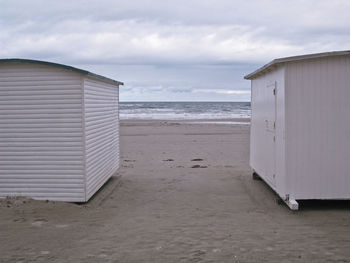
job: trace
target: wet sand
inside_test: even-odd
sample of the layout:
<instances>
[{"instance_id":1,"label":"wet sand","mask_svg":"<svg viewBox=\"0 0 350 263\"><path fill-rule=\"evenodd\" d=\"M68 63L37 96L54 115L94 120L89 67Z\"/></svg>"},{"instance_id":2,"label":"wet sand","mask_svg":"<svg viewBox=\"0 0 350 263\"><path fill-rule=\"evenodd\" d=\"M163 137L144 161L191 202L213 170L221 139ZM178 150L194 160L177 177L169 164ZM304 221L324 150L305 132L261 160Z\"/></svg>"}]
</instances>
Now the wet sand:
<instances>
[{"instance_id":1,"label":"wet sand","mask_svg":"<svg viewBox=\"0 0 350 263\"><path fill-rule=\"evenodd\" d=\"M292 212L284 205L276 204L276 195L261 181L252 180L249 164L249 125L199 123L174 121L122 121L121 126L121 169L87 204L72 204L57 202L44 202L18 198L0 201L0 262L350 262L350 202L306 202L301 204L301 211Z\"/></svg>"}]
</instances>

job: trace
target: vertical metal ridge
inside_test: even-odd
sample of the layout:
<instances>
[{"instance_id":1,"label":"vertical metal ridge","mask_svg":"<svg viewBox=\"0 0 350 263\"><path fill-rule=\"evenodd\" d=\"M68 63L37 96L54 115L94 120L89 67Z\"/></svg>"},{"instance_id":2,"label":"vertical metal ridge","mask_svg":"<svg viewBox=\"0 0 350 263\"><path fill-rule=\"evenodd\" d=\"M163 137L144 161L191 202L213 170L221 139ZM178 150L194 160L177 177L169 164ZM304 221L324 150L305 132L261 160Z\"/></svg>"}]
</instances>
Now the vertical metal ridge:
<instances>
[{"instance_id":1,"label":"vertical metal ridge","mask_svg":"<svg viewBox=\"0 0 350 263\"><path fill-rule=\"evenodd\" d=\"M87 194L87 178L86 159L86 127L85 122L86 118L85 113L85 78L83 77L81 77L81 91L82 97L81 95L82 103L82 132L83 154L84 158L83 159L84 181L84 201L88 201Z\"/></svg>"}]
</instances>

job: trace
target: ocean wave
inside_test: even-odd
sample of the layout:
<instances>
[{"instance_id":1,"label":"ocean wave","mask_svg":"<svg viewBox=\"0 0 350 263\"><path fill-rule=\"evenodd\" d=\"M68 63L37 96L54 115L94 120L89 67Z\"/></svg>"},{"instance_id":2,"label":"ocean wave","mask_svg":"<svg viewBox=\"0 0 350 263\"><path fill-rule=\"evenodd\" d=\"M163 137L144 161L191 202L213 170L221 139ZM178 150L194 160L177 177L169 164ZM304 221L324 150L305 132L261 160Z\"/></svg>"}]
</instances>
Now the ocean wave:
<instances>
[{"instance_id":1,"label":"ocean wave","mask_svg":"<svg viewBox=\"0 0 350 263\"><path fill-rule=\"evenodd\" d=\"M250 118L250 103L242 102L163 102L123 103L120 103L120 119L157 119L182 120L201 119L217 119L240 118Z\"/></svg>"}]
</instances>

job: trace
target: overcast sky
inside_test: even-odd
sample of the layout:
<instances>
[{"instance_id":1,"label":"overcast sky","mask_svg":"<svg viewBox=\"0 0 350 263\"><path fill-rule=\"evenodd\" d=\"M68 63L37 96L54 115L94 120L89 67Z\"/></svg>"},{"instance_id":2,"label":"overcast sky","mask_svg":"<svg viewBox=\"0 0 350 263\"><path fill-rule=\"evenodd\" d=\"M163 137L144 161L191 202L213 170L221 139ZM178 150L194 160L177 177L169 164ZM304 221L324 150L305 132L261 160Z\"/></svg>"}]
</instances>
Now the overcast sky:
<instances>
[{"instance_id":1,"label":"overcast sky","mask_svg":"<svg viewBox=\"0 0 350 263\"><path fill-rule=\"evenodd\" d=\"M350 0L298 0L288 1L258 0L254 1L214 0L138 0L113 1L63 0L58 1L42 0L0 0L0 58L24 58L44 60L75 66L124 82L120 90L120 100L128 101L250 101L250 81L243 80L243 76L275 58L301 54L350 49Z\"/></svg>"}]
</instances>

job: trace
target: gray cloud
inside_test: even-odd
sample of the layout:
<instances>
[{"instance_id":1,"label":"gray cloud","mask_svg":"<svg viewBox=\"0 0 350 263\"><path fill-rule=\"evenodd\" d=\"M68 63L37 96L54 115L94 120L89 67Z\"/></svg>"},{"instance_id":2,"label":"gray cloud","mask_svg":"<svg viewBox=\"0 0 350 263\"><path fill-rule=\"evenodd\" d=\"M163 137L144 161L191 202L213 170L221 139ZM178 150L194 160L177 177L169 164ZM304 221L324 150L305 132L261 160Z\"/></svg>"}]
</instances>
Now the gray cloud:
<instances>
[{"instance_id":1,"label":"gray cloud","mask_svg":"<svg viewBox=\"0 0 350 263\"><path fill-rule=\"evenodd\" d=\"M266 0L247 1L211 0L186 0L171 1L167 0L111 1L104 0L96 1L66 1L38 0L30 1L22 0L0 1L0 57L20 57L47 60L82 67L97 73L124 81L126 85L121 93L121 99L134 100L150 99L155 100L169 99L184 100L198 99L207 100L249 100L249 83L242 80L243 75L276 57L335 50L349 49L350 38L349 1L301 0L290 1Z\"/></svg>"}]
</instances>

